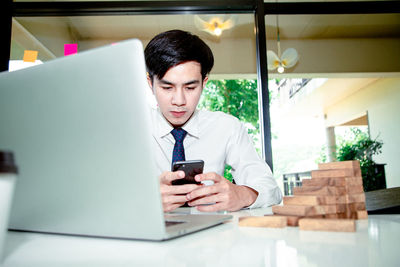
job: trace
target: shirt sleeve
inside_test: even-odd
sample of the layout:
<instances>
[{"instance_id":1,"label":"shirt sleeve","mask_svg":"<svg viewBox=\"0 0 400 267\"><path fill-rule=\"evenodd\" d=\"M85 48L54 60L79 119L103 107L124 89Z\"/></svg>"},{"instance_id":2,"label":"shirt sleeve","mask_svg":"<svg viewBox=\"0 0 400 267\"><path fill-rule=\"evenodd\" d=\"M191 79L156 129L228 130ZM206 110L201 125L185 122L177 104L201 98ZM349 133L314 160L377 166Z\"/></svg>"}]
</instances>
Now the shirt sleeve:
<instances>
[{"instance_id":1,"label":"shirt sleeve","mask_svg":"<svg viewBox=\"0 0 400 267\"><path fill-rule=\"evenodd\" d=\"M247 208L254 208L265 207L278 204L282 201L282 194L268 164L260 157L255 148L245 126L241 122L237 120L227 145L226 158L226 163L232 167L232 174L236 184L250 187L258 192L258 196L255 202Z\"/></svg>"}]
</instances>

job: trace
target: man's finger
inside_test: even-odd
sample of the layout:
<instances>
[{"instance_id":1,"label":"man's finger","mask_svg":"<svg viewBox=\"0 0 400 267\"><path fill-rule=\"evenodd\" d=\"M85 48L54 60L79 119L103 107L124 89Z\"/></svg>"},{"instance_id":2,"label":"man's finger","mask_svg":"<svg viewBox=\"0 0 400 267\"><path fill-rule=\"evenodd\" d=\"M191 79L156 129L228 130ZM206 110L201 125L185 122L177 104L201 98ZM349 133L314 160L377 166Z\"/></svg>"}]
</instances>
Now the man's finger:
<instances>
[{"instance_id":1,"label":"man's finger","mask_svg":"<svg viewBox=\"0 0 400 267\"><path fill-rule=\"evenodd\" d=\"M195 199L189 202L188 203L189 206L194 206L208 204L212 203L216 203L221 202L221 198L219 194L214 194L203 197Z\"/></svg>"},{"instance_id":2,"label":"man's finger","mask_svg":"<svg viewBox=\"0 0 400 267\"><path fill-rule=\"evenodd\" d=\"M184 171L179 170L181 171L171 172L165 172L161 174L160 179L161 183L167 184L171 184L171 182L175 180L182 179L186 176L185 175Z\"/></svg>"},{"instance_id":3,"label":"man's finger","mask_svg":"<svg viewBox=\"0 0 400 267\"><path fill-rule=\"evenodd\" d=\"M188 201L198 198L206 196L212 194L218 193L219 191L218 187L215 185L211 185L213 186L202 186L192 191L186 195Z\"/></svg>"},{"instance_id":4,"label":"man's finger","mask_svg":"<svg viewBox=\"0 0 400 267\"><path fill-rule=\"evenodd\" d=\"M163 203L166 204L175 204L182 203L182 205L187 201L185 195L168 195L170 196L165 196L163 199Z\"/></svg>"},{"instance_id":5,"label":"man's finger","mask_svg":"<svg viewBox=\"0 0 400 267\"><path fill-rule=\"evenodd\" d=\"M221 176L213 172L209 173L207 173L199 174L194 177L197 182L205 181L207 180L211 180L215 182L217 182L221 180Z\"/></svg>"},{"instance_id":6,"label":"man's finger","mask_svg":"<svg viewBox=\"0 0 400 267\"><path fill-rule=\"evenodd\" d=\"M184 184L186 185L181 185L169 186L169 193L174 194L187 194L195 190L200 187L204 187L202 185L192 184Z\"/></svg>"}]
</instances>

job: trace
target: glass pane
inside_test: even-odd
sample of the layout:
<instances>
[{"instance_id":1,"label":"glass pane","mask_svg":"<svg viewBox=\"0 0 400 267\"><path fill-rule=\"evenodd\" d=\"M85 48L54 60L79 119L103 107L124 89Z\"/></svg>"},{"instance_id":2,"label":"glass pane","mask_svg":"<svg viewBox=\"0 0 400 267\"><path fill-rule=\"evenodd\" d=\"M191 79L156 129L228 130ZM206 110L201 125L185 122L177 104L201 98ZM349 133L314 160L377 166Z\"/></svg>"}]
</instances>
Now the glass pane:
<instances>
[{"instance_id":1,"label":"glass pane","mask_svg":"<svg viewBox=\"0 0 400 267\"><path fill-rule=\"evenodd\" d=\"M38 61L44 62L60 57L64 57L64 44L76 44L78 53L94 48L115 43L132 38L137 38L141 40L144 46L157 34L164 31L175 29L185 30L196 34L208 44L214 53L215 64L210 76L209 83L206 88L199 106L201 108L224 111L237 117L247 125L259 152L261 150L261 140L259 128L258 101L255 34L254 29L254 14L230 14L200 15L188 14L186 15L148 15L96 16L50 17L17 17L13 19L11 59L22 61L25 50L38 51ZM214 32L214 26L216 22L224 25L220 31ZM29 67L34 63L28 63Z\"/></svg>"},{"instance_id":2,"label":"glass pane","mask_svg":"<svg viewBox=\"0 0 400 267\"><path fill-rule=\"evenodd\" d=\"M284 174L299 174L305 176L304 172L318 168L317 163L355 158L365 162L369 159L378 164L384 164L387 188L400 186L400 167L397 163L397 149L400 145L399 128L400 122L397 115L400 111L398 104L400 97L400 14L361 14L359 15L290 15L266 16L267 48L273 52L268 52L269 68L269 87L272 96L271 105L274 170L276 176L282 178ZM365 153L360 142L366 140L383 142L381 150L378 142ZM371 179L364 178L364 189L370 190L380 188L369 185ZM296 185L295 175L287 175L289 187L291 179ZM347 150L351 148L356 155L350 156ZM283 65L282 74L276 68Z\"/></svg>"},{"instance_id":3,"label":"glass pane","mask_svg":"<svg viewBox=\"0 0 400 267\"><path fill-rule=\"evenodd\" d=\"M256 61L254 26L254 19L252 14L239 14L231 15L217 14L215 15L159 15L115 16L91 16L69 17L19 17L13 19L13 30L11 59L21 58L21 53L28 48L39 50L38 58L43 61L64 56L64 44L77 43L79 52L104 45L108 45L125 39L136 38L140 39L145 47L150 39L160 32L173 29L182 29L198 35L210 46L214 53L215 59L215 65L212 72L213 77L230 78L256 78ZM223 30L220 37L207 32L207 27L201 23L210 21L214 18L219 18L223 21L232 18L233 24L232 28ZM200 27L196 25L196 21L200 21Z\"/></svg>"}]
</instances>

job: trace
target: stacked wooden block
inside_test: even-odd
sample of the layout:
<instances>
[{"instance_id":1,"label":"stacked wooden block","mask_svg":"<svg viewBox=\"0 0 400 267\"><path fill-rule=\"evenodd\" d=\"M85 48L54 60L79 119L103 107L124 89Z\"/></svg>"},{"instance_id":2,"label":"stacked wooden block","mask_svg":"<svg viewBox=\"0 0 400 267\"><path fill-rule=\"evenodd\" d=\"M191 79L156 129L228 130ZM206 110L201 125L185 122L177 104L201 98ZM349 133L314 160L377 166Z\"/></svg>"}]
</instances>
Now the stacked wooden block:
<instances>
[{"instance_id":1,"label":"stacked wooden block","mask_svg":"<svg viewBox=\"0 0 400 267\"><path fill-rule=\"evenodd\" d=\"M344 161L319 164L319 169L311 172L311 179L303 179L301 187L295 187L293 196L284 197L283 201L283 205L273 206L272 210L275 215L271 216L260 217L266 227L275 227L269 225L267 221L272 220L280 227L287 226L299 226L301 230L351 231L355 231L355 219L367 219L367 212L365 208L365 196L363 191L363 187L360 166L358 161ZM240 218L239 225L246 226L251 226L248 224L250 217L245 218ZM281 223L276 223L279 219ZM257 217L253 217L253 222L256 218Z\"/></svg>"}]
</instances>

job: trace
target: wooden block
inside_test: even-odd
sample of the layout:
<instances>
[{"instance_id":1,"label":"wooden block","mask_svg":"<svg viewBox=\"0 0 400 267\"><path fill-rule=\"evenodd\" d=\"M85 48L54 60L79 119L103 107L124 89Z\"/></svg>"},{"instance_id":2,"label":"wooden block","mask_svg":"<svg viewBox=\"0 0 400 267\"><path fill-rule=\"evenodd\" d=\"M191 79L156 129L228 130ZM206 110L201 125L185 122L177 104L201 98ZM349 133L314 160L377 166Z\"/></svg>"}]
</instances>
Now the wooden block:
<instances>
[{"instance_id":1,"label":"wooden block","mask_svg":"<svg viewBox=\"0 0 400 267\"><path fill-rule=\"evenodd\" d=\"M315 170L311 171L311 175L312 179L324 178L337 177L361 177L359 176L355 176L354 174L354 170L352 169L325 169L323 170Z\"/></svg>"},{"instance_id":2,"label":"wooden block","mask_svg":"<svg viewBox=\"0 0 400 267\"><path fill-rule=\"evenodd\" d=\"M352 186L361 185L361 186L363 185L363 181L361 176L357 176L359 177L347 177L345 178L346 184L346 186ZM338 179L337 177L336 179Z\"/></svg>"},{"instance_id":3,"label":"wooden block","mask_svg":"<svg viewBox=\"0 0 400 267\"><path fill-rule=\"evenodd\" d=\"M346 219L352 219L356 220L357 218L357 212L350 212L352 213L347 213Z\"/></svg>"},{"instance_id":4,"label":"wooden block","mask_svg":"<svg viewBox=\"0 0 400 267\"><path fill-rule=\"evenodd\" d=\"M299 220L299 226L300 230L323 231L349 232L355 232L356 230L355 220L343 219L323 219L307 218L303 218Z\"/></svg>"},{"instance_id":5,"label":"wooden block","mask_svg":"<svg viewBox=\"0 0 400 267\"><path fill-rule=\"evenodd\" d=\"M349 219L357 219L357 212L355 211L351 211L350 209L346 209L346 211L344 213L344 218Z\"/></svg>"},{"instance_id":6,"label":"wooden block","mask_svg":"<svg viewBox=\"0 0 400 267\"><path fill-rule=\"evenodd\" d=\"M364 192L363 185L358 185L354 186L346 186L347 195L348 194L357 194L362 193Z\"/></svg>"},{"instance_id":7,"label":"wooden block","mask_svg":"<svg viewBox=\"0 0 400 267\"><path fill-rule=\"evenodd\" d=\"M297 216L304 217L310 217L320 215L330 214L342 212L346 212L346 208L344 203L339 205L325 205L309 206L291 205L287 205L281 206L279 205L271 207L274 214L283 215Z\"/></svg>"},{"instance_id":8,"label":"wooden block","mask_svg":"<svg viewBox=\"0 0 400 267\"><path fill-rule=\"evenodd\" d=\"M347 219L347 217L346 213L339 213L337 214L339 219Z\"/></svg>"},{"instance_id":9,"label":"wooden block","mask_svg":"<svg viewBox=\"0 0 400 267\"><path fill-rule=\"evenodd\" d=\"M354 176L361 176L361 172L360 165L359 161L355 160L351 160L353 161L344 161L334 162L322 163L318 164L318 169L322 170L329 169L353 169L354 171Z\"/></svg>"},{"instance_id":10,"label":"wooden block","mask_svg":"<svg viewBox=\"0 0 400 267\"><path fill-rule=\"evenodd\" d=\"M347 185L345 183L344 177L338 177L343 179L339 180L336 180L332 178L326 177L325 178L311 179L303 179L302 182L302 186L343 186Z\"/></svg>"},{"instance_id":11,"label":"wooden block","mask_svg":"<svg viewBox=\"0 0 400 267\"><path fill-rule=\"evenodd\" d=\"M314 206L314 211L309 214L311 215L322 215L331 214L342 213L346 212L346 204L338 204L336 205L326 205Z\"/></svg>"},{"instance_id":12,"label":"wooden block","mask_svg":"<svg viewBox=\"0 0 400 267\"><path fill-rule=\"evenodd\" d=\"M323 218L332 219L347 219L347 216L345 212L344 213L340 213L330 214L323 215Z\"/></svg>"},{"instance_id":13,"label":"wooden block","mask_svg":"<svg viewBox=\"0 0 400 267\"><path fill-rule=\"evenodd\" d=\"M360 210L356 212L357 214L357 218L358 220L363 219L368 219L368 214L366 210Z\"/></svg>"},{"instance_id":14,"label":"wooden block","mask_svg":"<svg viewBox=\"0 0 400 267\"><path fill-rule=\"evenodd\" d=\"M362 210L366 210L366 207L365 202L360 202L358 203L350 203L346 204L346 210L348 210L352 212L360 211Z\"/></svg>"},{"instance_id":15,"label":"wooden block","mask_svg":"<svg viewBox=\"0 0 400 267\"><path fill-rule=\"evenodd\" d=\"M346 195L342 195L338 196L323 196L321 202L321 204L327 205L338 204L344 204L348 203L347 200Z\"/></svg>"},{"instance_id":16,"label":"wooden block","mask_svg":"<svg viewBox=\"0 0 400 267\"><path fill-rule=\"evenodd\" d=\"M279 215L281 216L285 216L287 219L287 226L290 226L297 227L298 225L299 220L307 217L299 216L283 215ZM306 218L325 218L323 217L327 215L314 215Z\"/></svg>"},{"instance_id":17,"label":"wooden block","mask_svg":"<svg viewBox=\"0 0 400 267\"><path fill-rule=\"evenodd\" d=\"M346 205L348 204L337 204L335 205L336 207L336 213L344 213L346 210Z\"/></svg>"},{"instance_id":18,"label":"wooden block","mask_svg":"<svg viewBox=\"0 0 400 267\"><path fill-rule=\"evenodd\" d=\"M324 218L329 219L340 219L340 214L342 213L338 214L340 213L336 213L332 214L328 214L324 215Z\"/></svg>"},{"instance_id":19,"label":"wooden block","mask_svg":"<svg viewBox=\"0 0 400 267\"><path fill-rule=\"evenodd\" d=\"M309 214L311 215L322 215L336 213L336 209L335 205L326 205L322 206L323 205L319 206L314 206L314 212L312 213Z\"/></svg>"},{"instance_id":20,"label":"wooden block","mask_svg":"<svg viewBox=\"0 0 400 267\"><path fill-rule=\"evenodd\" d=\"M330 186L303 186L299 187L294 187L293 189L293 193L295 196L298 195L312 195L316 196L333 195L342 195L346 194L346 188L344 187Z\"/></svg>"},{"instance_id":21,"label":"wooden block","mask_svg":"<svg viewBox=\"0 0 400 267\"><path fill-rule=\"evenodd\" d=\"M313 212L313 206L305 206L289 205L285 206L275 205L277 206L272 206L272 210L274 214L284 215L301 216L314 215Z\"/></svg>"},{"instance_id":22,"label":"wooden block","mask_svg":"<svg viewBox=\"0 0 400 267\"><path fill-rule=\"evenodd\" d=\"M299 196L287 196L283 197L283 204L286 205L303 205L307 206L307 205L311 206L314 205L318 205L323 204L322 201L323 201L323 197L317 196L313 196L301 195Z\"/></svg>"},{"instance_id":23,"label":"wooden block","mask_svg":"<svg viewBox=\"0 0 400 267\"><path fill-rule=\"evenodd\" d=\"M347 195L331 196L326 196L304 195L297 195L295 196L285 196L283 199L283 204L286 205L306 205L304 206L311 205L309 206L316 205L329 205L340 204L344 204L348 203L347 199Z\"/></svg>"},{"instance_id":24,"label":"wooden block","mask_svg":"<svg viewBox=\"0 0 400 267\"><path fill-rule=\"evenodd\" d=\"M305 217L297 216L292 216L288 215L284 217L288 218L287 219L287 226L298 226L298 223L299 219L303 218Z\"/></svg>"},{"instance_id":25,"label":"wooden block","mask_svg":"<svg viewBox=\"0 0 400 267\"><path fill-rule=\"evenodd\" d=\"M256 216L240 217L239 220L239 226L254 227L265 227L278 228L282 228L286 227L287 223L287 218L283 216L267 215L269 216L265 216L259 217L261 216Z\"/></svg>"},{"instance_id":26,"label":"wooden block","mask_svg":"<svg viewBox=\"0 0 400 267\"><path fill-rule=\"evenodd\" d=\"M356 194L346 195L346 202L349 203L356 203L365 202L365 194L363 193L359 194Z\"/></svg>"},{"instance_id":27,"label":"wooden block","mask_svg":"<svg viewBox=\"0 0 400 267\"><path fill-rule=\"evenodd\" d=\"M346 161L337 161L333 162L319 163L318 165L318 169L334 169L353 168L359 168L360 166L359 161L355 160L350 160Z\"/></svg>"},{"instance_id":28,"label":"wooden block","mask_svg":"<svg viewBox=\"0 0 400 267\"><path fill-rule=\"evenodd\" d=\"M356 186L361 185L362 187L362 178L360 177L321 177L323 178L311 179L303 179L302 181L302 185L305 186Z\"/></svg>"}]
</instances>

